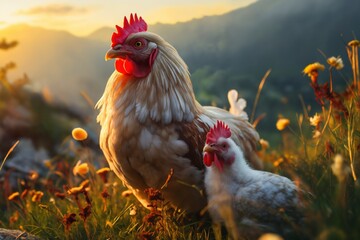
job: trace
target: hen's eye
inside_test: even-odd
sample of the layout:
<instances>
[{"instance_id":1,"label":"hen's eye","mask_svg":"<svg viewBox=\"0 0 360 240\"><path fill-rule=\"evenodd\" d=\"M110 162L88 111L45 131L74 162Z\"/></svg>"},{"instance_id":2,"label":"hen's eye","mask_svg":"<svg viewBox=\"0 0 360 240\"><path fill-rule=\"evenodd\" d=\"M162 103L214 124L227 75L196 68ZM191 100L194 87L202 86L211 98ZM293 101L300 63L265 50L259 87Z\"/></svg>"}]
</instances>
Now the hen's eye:
<instances>
[{"instance_id":1,"label":"hen's eye","mask_svg":"<svg viewBox=\"0 0 360 240\"><path fill-rule=\"evenodd\" d=\"M223 144L222 147L223 148L225 149L227 146L226 144Z\"/></svg>"},{"instance_id":2,"label":"hen's eye","mask_svg":"<svg viewBox=\"0 0 360 240\"><path fill-rule=\"evenodd\" d=\"M144 44L140 41L136 41L138 42L135 42L134 46L135 44L135 47L140 47Z\"/></svg>"}]
</instances>

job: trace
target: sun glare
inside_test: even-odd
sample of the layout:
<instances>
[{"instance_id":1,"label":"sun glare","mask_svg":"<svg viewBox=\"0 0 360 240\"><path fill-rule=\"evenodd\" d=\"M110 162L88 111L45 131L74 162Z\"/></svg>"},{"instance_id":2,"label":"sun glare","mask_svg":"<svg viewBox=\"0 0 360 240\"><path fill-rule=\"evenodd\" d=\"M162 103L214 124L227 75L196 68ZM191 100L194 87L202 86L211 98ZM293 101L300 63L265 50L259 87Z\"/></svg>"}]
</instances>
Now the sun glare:
<instances>
[{"instance_id":1,"label":"sun glare","mask_svg":"<svg viewBox=\"0 0 360 240\"><path fill-rule=\"evenodd\" d=\"M123 19L121 16L128 15L132 12L137 12L145 18L149 24L162 23L172 24L172 23L188 21L206 16L223 14L237 8L244 7L256 1L257 0L225 1L214 0L205 2L202 0L196 2L186 1L174 1L170 2L161 0L155 0L150 3L137 0L128 5L128 2L111 0L106 2L106 5L97 0L83 1L78 1L74 2L69 0L59 1L50 3L45 0L28 1L15 0L2 3L0 9L0 30L14 24L24 23L30 25L38 26L50 29L65 30L77 35L86 35L104 26L112 26Z\"/></svg>"}]
</instances>

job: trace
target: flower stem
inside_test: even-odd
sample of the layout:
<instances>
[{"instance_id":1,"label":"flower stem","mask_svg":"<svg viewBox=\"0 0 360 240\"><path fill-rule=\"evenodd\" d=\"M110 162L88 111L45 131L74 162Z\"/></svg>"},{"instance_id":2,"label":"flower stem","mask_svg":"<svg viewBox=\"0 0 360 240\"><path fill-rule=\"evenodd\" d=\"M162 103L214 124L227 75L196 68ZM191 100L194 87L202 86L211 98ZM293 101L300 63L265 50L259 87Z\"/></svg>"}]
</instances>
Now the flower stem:
<instances>
[{"instance_id":1,"label":"flower stem","mask_svg":"<svg viewBox=\"0 0 360 240\"><path fill-rule=\"evenodd\" d=\"M353 150L354 146L354 139L353 132L354 134L353 123L353 115L350 115L347 122L348 127L347 132L347 148L349 155L350 165L353 179L354 179L355 182L357 179L357 178L354 167L354 154Z\"/></svg>"}]
</instances>

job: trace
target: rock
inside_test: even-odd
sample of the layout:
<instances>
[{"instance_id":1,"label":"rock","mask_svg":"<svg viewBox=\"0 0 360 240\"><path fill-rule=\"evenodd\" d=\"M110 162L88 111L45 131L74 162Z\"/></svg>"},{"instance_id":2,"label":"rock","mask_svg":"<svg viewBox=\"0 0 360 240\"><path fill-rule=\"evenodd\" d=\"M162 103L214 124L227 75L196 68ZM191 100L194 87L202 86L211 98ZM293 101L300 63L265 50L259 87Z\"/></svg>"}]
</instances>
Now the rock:
<instances>
[{"instance_id":1,"label":"rock","mask_svg":"<svg viewBox=\"0 0 360 240\"><path fill-rule=\"evenodd\" d=\"M0 228L0 240L13 240L17 239L22 240L39 240L41 239L24 231L18 230L12 230L8 229Z\"/></svg>"},{"instance_id":2,"label":"rock","mask_svg":"<svg viewBox=\"0 0 360 240\"><path fill-rule=\"evenodd\" d=\"M33 143L30 139L22 138L19 143L14 150L10 155L6 161L3 167L0 171L0 179L5 176L6 172L9 171L11 172L8 179L6 179L12 189L16 189L20 180L28 179L31 174L35 172L41 177L46 175L48 169L44 166L44 161L50 158L49 157L47 151L43 148L36 148Z\"/></svg>"},{"instance_id":3,"label":"rock","mask_svg":"<svg viewBox=\"0 0 360 240\"><path fill-rule=\"evenodd\" d=\"M18 170L19 172L30 173L33 171L40 173L47 170L44 164L44 160L50 159L47 152L44 148L36 148L31 140L24 138L19 139L19 143L14 150L14 151L8 158L4 166L6 168L12 168Z\"/></svg>"}]
</instances>

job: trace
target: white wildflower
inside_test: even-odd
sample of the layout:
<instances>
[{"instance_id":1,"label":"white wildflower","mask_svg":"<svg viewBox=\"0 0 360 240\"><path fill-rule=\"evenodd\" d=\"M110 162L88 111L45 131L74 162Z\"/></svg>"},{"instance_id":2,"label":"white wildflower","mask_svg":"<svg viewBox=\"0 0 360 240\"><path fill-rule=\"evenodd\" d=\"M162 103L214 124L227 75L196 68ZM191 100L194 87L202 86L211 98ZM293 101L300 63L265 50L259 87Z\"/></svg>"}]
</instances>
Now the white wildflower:
<instances>
[{"instance_id":1,"label":"white wildflower","mask_svg":"<svg viewBox=\"0 0 360 240\"><path fill-rule=\"evenodd\" d=\"M344 66L342 59L339 57L331 57L327 59L328 64L332 67L336 68L336 70L341 70Z\"/></svg>"},{"instance_id":2,"label":"white wildflower","mask_svg":"<svg viewBox=\"0 0 360 240\"><path fill-rule=\"evenodd\" d=\"M137 210L135 206L133 207L132 208L131 206L129 215L132 216L136 215L137 211L135 210Z\"/></svg>"},{"instance_id":3,"label":"white wildflower","mask_svg":"<svg viewBox=\"0 0 360 240\"><path fill-rule=\"evenodd\" d=\"M334 161L332 165L331 166L333 174L336 176L339 182L343 182L348 174L350 173L350 169L349 167L345 165L344 160L341 154L336 154L334 158Z\"/></svg>"},{"instance_id":4,"label":"white wildflower","mask_svg":"<svg viewBox=\"0 0 360 240\"><path fill-rule=\"evenodd\" d=\"M314 116L309 118L310 124L311 125L317 127L318 127L319 124L322 120L321 116L316 113Z\"/></svg>"},{"instance_id":5,"label":"white wildflower","mask_svg":"<svg viewBox=\"0 0 360 240\"><path fill-rule=\"evenodd\" d=\"M320 137L321 136L321 132L319 130L315 130L313 133L313 139L316 139Z\"/></svg>"},{"instance_id":6,"label":"white wildflower","mask_svg":"<svg viewBox=\"0 0 360 240\"><path fill-rule=\"evenodd\" d=\"M243 117L244 119L248 119L248 115L247 114L244 110L247 104L246 100L242 98L239 98L238 100L238 92L235 90L233 89L228 92L228 99L230 106L229 112L234 115Z\"/></svg>"}]
</instances>

